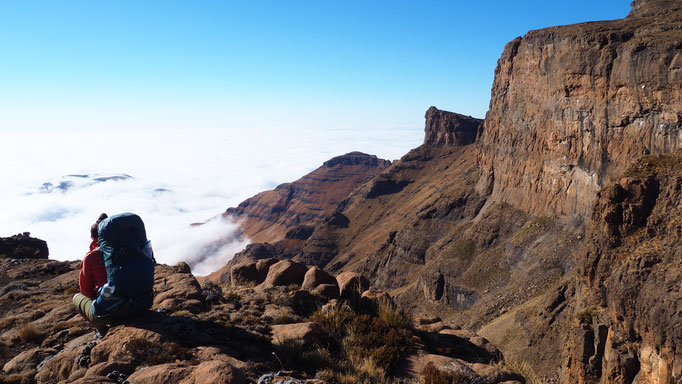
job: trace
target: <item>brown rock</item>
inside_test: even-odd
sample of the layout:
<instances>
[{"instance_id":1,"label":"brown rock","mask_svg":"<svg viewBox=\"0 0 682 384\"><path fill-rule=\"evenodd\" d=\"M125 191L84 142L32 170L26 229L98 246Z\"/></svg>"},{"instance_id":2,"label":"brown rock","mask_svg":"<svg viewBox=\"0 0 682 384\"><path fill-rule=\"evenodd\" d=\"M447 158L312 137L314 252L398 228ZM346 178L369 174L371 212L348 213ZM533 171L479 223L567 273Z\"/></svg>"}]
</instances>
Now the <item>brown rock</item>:
<instances>
[{"instance_id":1,"label":"brown rock","mask_svg":"<svg viewBox=\"0 0 682 384\"><path fill-rule=\"evenodd\" d=\"M176 267L170 267L162 265L158 265L155 269L155 282L154 289L156 293L154 300L154 306L164 308L172 311L187 310L193 313L197 313L203 311L203 302L204 298L199 283L193 275L188 273L177 273Z\"/></svg>"},{"instance_id":2,"label":"brown rock","mask_svg":"<svg viewBox=\"0 0 682 384\"><path fill-rule=\"evenodd\" d=\"M176 271L179 273L186 273L191 274L191 268L186 262L180 261L182 262L178 262L175 266Z\"/></svg>"},{"instance_id":3,"label":"brown rock","mask_svg":"<svg viewBox=\"0 0 682 384\"><path fill-rule=\"evenodd\" d=\"M424 141L425 145L440 147L449 146L459 146L471 144L475 141L483 120L450 112L438 110L437 108L432 106L426 112L425 140Z\"/></svg>"},{"instance_id":4,"label":"brown rock","mask_svg":"<svg viewBox=\"0 0 682 384\"><path fill-rule=\"evenodd\" d=\"M373 288L370 288L362 293L360 303L361 307L366 310L375 313L378 309L382 302L383 303L393 306L395 305L392 300L391 296L385 291Z\"/></svg>"},{"instance_id":5,"label":"brown rock","mask_svg":"<svg viewBox=\"0 0 682 384\"><path fill-rule=\"evenodd\" d=\"M135 366L128 362L113 361L115 362L103 362L90 366L85 374L84 378L98 377L106 377L110 372L117 371L129 375L135 370Z\"/></svg>"},{"instance_id":6,"label":"brown rock","mask_svg":"<svg viewBox=\"0 0 682 384\"><path fill-rule=\"evenodd\" d=\"M432 316L416 315L414 319L415 324L418 325L425 325L430 324L437 323L442 321L440 317L436 316Z\"/></svg>"},{"instance_id":7,"label":"brown rock","mask_svg":"<svg viewBox=\"0 0 682 384\"><path fill-rule=\"evenodd\" d=\"M261 280L258 271L256 267L257 262L253 261L244 263L238 264L234 266L230 269L231 279L230 281L232 285L247 285L251 284L256 285L262 283L263 280Z\"/></svg>"},{"instance_id":8,"label":"brown rock","mask_svg":"<svg viewBox=\"0 0 682 384\"><path fill-rule=\"evenodd\" d=\"M274 264L270 267L266 278L262 285L265 287L284 286L293 284L300 285L303 281L305 275L308 269L302 264L288 260L283 260Z\"/></svg>"},{"instance_id":9,"label":"brown rock","mask_svg":"<svg viewBox=\"0 0 682 384\"><path fill-rule=\"evenodd\" d=\"M495 366L484 364L477 363L467 364L477 375L481 376L487 380L491 384L496 384L501 383L507 381L515 381L525 383L525 378L518 373L505 370L499 368Z\"/></svg>"},{"instance_id":10,"label":"brown rock","mask_svg":"<svg viewBox=\"0 0 682 384\"><path fill-rule=\"evenodd\" d=\"M452 335L460 338L464 340L485 351L491 357L488 357L494 361L502 361L502 353L492 344L489 341L473 332L468 330L463 330L444 328L439 331L439 335Z\"/></svg>"},{"instance_id":11,"label":"brown rock","mask_svg":"<svg viewBox=\"0 0 682 384\"><path fill-rule=\"evenodd\" d=\"M336 299L340 297L339 287L335 280L334 284L321 284L312 290L311 293L324 297L328 299Z\"/></svg>"},{"instance_id":12,"label":"brown rock","mask_svg":"<svg viewBox=\"0 0 682 384\"><path fill-rule=\"evenodd\" d=\"M256 264L256 269L258 273L259 283L264 281L267 276L268 273L271 266L275 264L280 261L276 258L270 258L266 259L258 260Z\"/></svg>"},{"instance_id":13,"label":"brown rock","mask_svg":"<svg viewBox=\"0 0 682 384\"><path fill-rule=\"evenodd\" d=\"M370 284L367 278L356 272L343 272L336 277L340 292L340 297L344 299L349 300L352 302L357 302L360 298L362 293L368 289Z\"/></svg>"},{"instance_id":14,"label":"brown rock","mask_svg":"<svg viewBox=\"0 0 682 384\"><path fill-rule=\"evenodd\" d=\"M47 259L49 253L47 243L43 240L32 238L28 232L5 238L0 237L0 257L5 257L15 259Z\"/></svg>"},{"instance_id":15,"label":"brown rock","mask_svg":"<svg viewBox=\"0 0 682 384\"><path fill-rule=\"evenodd\" d=\"M154 351L144 351L140 349L145 347L156 346L159 350L163 349L165 345L160 334L154 331L132 327L122 326L118 326L110 329L105 338L99 341L97 345L93 348L90 354L91 360L91 364L94 365L105 362L124 362L138 359L155 358L155 356L146 356L147 353L154 353ZM141 364L141 361L136 362Z\"/></svg>"},{"instance_id":16,"label":"brown rock","mask_svg":"<svg viewBox=\"0 0 682 384\"><path fill-rule=\"evenodd\" d=\"M335 284L337 283L335 278L319 267L313 266L305 274L303 283L301 288L311 291L318 286L322 284Z\"/></svg>"},{"instance_id":17,"label":"brown rock","mask_svg":"<svg viewBox=\"0 0 682 384\"><path fill-rule=\"evenodd\" d=\"M3 366L3 372L8 373L20 372L26 369L33 369L48 356L55 355L58 351L51 348L42 348L38 347L20 353L13 358Z\"/></svg>"},{"instance_id":18,"label":"brown rock","mask_svg":"<svg viewBox=\"0 0 682 384\"><path fill-rule=\"evenodd\" d=\"M38 372L35 378L38 383L52 383L64 380L75 380L85 375L87 369L79 367L76 363L76 358L80 355L82 346L81 347L72 349L65 349L51 360L47 362L40 372Z\"/></svg>"},{"instance_id":19,"label":"brown rock","mask_svg":"<svg viewBox=\"0 0 682 384\"><path fill-rule=\"evenodd\" d=\"M173 363L158 365L141 369L129 376L128 381L138 384L174 383L183 384L217 383L228 384L241 384L247 382L241 371L224 361L216 360L211 361L203 362L196 366L192 366L182 363Z\"/></svg>"},{"instance_id":20,"label":"brown rock","mask_svg":"<svg viewBox=\"0 0 682 384\"><path fill-rule=\"evenodd\" d=\"M508 43L496 68L491 101L481 137L477 140L483 171L479 191L491 190L491 201L506 203L535 215L579 215L589 217L597 193L605 182L617 176L644 155L674 152L680 147L680 141L669 136L678 134L682 101L682 55L678 52L682 39L682 10L679 1L656 1L633 2L633 12L625 19L555 27L532 31Z\"/></svg>"},{"instance_id":21,"label":"brown rock","mask_svg":"<svg viewBox=\"0 0 682 384\"><path fill-rule=\"evenodd\" d=\"M274 343L281 344L289 341L300 342L306 344L314 343L318 339L322 332L322 331L318 323L312 322L307 322L303 323L272 325L272 342Z\"/></svg>"}]
</instances>

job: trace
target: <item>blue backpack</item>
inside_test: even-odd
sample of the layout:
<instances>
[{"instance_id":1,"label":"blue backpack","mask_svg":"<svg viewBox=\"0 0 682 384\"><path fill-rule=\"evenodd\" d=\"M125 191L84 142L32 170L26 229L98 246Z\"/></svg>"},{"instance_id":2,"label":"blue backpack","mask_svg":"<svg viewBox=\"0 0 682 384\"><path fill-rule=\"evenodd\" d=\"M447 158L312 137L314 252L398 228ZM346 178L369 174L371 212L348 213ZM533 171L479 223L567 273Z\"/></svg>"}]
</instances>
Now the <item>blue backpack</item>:
<instances>
[{"instance_id":1,"label":"blue backpack","mask_svg":"<svg viewBox=\"0 0 682 384\"><path fill-rule=\"evenodd\" d=\"M124 213L109 217L101 222L98 227L100 250L102 254L109 283L114 283L115 289L112 297L107 298L100 294L94 304L94 312L98 316L126 317L151 307L153 299L154 271L155 262L149 241L147 240L144 224L140 217L131 213Z\"/></svg>"}]
</instances>

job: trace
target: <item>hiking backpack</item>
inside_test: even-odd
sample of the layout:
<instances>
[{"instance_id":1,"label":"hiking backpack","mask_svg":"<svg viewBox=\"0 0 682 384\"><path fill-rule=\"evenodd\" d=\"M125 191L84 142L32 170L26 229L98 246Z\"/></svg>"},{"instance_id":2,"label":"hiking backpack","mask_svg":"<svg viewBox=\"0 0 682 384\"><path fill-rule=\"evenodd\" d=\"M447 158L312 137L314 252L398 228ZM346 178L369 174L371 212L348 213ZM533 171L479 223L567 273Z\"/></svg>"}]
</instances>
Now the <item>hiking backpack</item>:
<instances>
[{"instance_id":1,"label":"hiking backpack","mask_svg":"<svg viewBox=\"0 0 682 384\"><path fill-rule=\"evenodd\" d=\"M155 262L151 248L146 236L144 224L140 217L131 213L124 213L109 217L101 222L98 227L99 243L104 262L108 280L116 285L113 296L119 298L135 299L147 295L152 295L154 280L154 270Z\"/></svg>"}]
</instances>

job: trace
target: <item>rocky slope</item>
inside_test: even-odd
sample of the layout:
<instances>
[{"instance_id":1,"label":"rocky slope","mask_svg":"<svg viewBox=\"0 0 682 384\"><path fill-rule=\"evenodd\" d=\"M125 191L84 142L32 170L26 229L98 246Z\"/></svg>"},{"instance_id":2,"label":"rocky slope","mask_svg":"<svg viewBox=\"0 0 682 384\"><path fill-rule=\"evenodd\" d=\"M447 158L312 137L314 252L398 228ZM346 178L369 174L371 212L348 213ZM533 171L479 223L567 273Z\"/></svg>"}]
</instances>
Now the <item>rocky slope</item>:
<instances>
[{"instance_id":1,"label":"rocky slope","mask_svg":"<svg viewBox=\"0 0 682 384\"><path fill-rule=\"evenodd\" d=\"M469 381L524 383L523 375L503 368L501 353L489 342L472 332L462 330L437 318L418 318L415 327L411 318L396 310L386 293L370 288L368 279L356 273L344 273L334 277L321 270L286 260L270 259L256 265L245 264L233 267L233 286L220 286L206 281L201 287L186 264L156 266L155 297L152 309L139 316L113 324L104 335L98 336L76 312L70 298L77 290L79 262L60 262L52 260L20 258L10 249L6 257L0 258L0 383L225 383L230 384L284 382L291 384L310 384L402 381L417 382L423 375L442 380L455 377Z\"/></svg>"},{"instance_id":2,"label":"rocky slope","mask_svg":"<svg viewBox=\"0 0 682 384\"><path fill-rule=\"evenodd\" d=\"M279 185L273 190L262 192L232 208L227 209L224 215L231 216L238 220L245 234L256 242L272 242L282 239L288 230L300 224L316 222L334 209L354 188L370 180L390 165L390 161L379 159L375 156L352 152L329 160L320 167L296 181Z\"/></svg>"}]
</instances>

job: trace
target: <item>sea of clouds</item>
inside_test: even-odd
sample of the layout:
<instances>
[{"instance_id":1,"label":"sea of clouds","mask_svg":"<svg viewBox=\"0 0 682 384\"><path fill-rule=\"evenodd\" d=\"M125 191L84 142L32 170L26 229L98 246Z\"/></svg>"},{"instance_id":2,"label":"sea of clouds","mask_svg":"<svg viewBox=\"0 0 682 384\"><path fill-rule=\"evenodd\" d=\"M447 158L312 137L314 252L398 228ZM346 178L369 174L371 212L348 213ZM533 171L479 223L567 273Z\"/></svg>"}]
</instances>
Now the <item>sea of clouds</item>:
<instances>
[{"instance_id":1,"label":"sea of clouds","mask_svg":"<svg viewBox=\"0 0 682 384\"><path fill-rule=\"evenodd\" d=\"M119 130L68 132L0 133L0 238L24 232L47 241L51 258L59 260L80 260L88 249L90 227L102 211L110 215L123 212L135 212L143 218L158 262L168 264L187 261L196 275L205 275L220 268L237 252L243 249L250 241L235 234L239 223L218 217L222 212L259 192L299 178L332 157L356 150L391 160L396 160L423 141L423 129L416 127L411 129L315 130L286 131L273 129L182 131L131 131ZM197 222L207 223L199 226L190 225Z\"/></svg>"}]
</instances>

